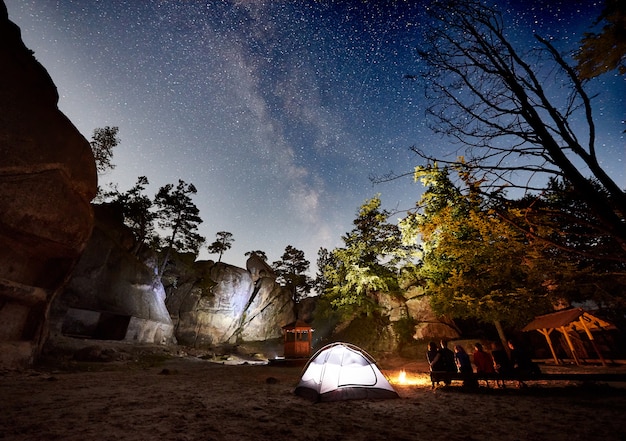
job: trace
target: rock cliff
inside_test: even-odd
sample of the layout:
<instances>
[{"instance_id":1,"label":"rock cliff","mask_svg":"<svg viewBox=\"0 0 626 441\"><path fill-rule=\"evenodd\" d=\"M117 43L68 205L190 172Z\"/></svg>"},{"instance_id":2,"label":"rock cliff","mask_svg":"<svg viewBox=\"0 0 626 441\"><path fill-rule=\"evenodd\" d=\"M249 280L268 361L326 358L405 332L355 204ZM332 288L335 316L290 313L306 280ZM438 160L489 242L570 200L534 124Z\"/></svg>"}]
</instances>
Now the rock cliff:
<instances>
[{"instance_id":1,"label":"rock cliff","mask_svg":"<svg viewBox=\"0 0 626 441\"><path fill-rule=\"evenodd\" d=\"M95 224L91 238L66 287L53 304L51 324L54 334L75 337L143 343L180 343L184 345L201 348L279 338L282 334L282 326L296 319L290 292L277 284L269 266L255 256L250 258L247 266L250 270L211 261L195 261L195 255L171 253L169 263L162 280L157 276L157 256L135 256L132 252L135 246L131 231L124 226L122 216L113 205L95 205Z\"/></svg>"},{"instance_id":2,"label":"rock cliff","mask_svg":"<svg viewBox=\"0 0 626 441\"><path fill-rule=\"evenodd\" d=\"M93 215L90 201L95 196L97 185L95 162L88 142L59 110L57 90L46 70L37 62L32 53L22 42L19 28L9 20L6 6L0 0L0 118L0 233L0 356L0 366L17 367L29 365L37 355L46 337L46 318L50 303L64 283L90 236L93 224Z\"/></svg>"},{"instance_id":3,"label":"rock cliff","mask_svg":"<svg viewBox=\"0 0 626 441\"><path fill-rule=\"evenodd\" d=\"M209 261L188 262L183 259L184 256L177 256L167 270L164 279L167 295L166 304L176 328L175 336L181 344L197 347L208 347L216 345L233 344L245 341L262 341L282 337L282 326L295 320L295 308L290 292L276 283L275 278L269 267L258 262L256 256L251 256L247 263L248 270L226 264Z\"/></svg>"},{"instance_id":4,"label":"rock cliff","mask_svg":"<svg viewBox=\"0 0 626 441\"><path fill-rule=\"evenodd\" d=\"M123 223L123 218L113 205L95 205L95 224L92 236L66 287L53 304L51 323L55 332L66 335L109 340L121 340L142 343L174 343L173 325L165 305L165 291L156 271L157 264L155 256L149 254L137 256L131 251L135 248L133 234Z\"/></svg>"}]
</instances>

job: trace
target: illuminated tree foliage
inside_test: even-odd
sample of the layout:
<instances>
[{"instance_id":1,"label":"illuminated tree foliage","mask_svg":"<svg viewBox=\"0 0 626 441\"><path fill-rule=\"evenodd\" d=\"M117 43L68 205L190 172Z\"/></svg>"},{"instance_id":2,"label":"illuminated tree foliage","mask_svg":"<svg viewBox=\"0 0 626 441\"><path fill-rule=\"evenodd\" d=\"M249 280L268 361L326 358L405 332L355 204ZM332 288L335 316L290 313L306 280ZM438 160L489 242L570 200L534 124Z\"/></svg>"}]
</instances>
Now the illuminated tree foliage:
<instances>
[{"instance_id":1,"label":"illuminated tree foliage","mask_svg":"<svg viewBox=\"0 0 626 441\"><path fill-rule=\"evenodd\" d=\"M452 183L447 168L440 168L436 165L416 168L415 177L427 188L418 204L417 210L406 217L400 222L403 240L410 243L421 241L422 251L421 264L418 268L418 276L424 284L425 293L430 296L433 309L440 314L458 318L475 318L485 322L495 323L504 340L499 322L506 322L511 325L522 325L536 314L550 311L554 302L561 300L569 290L569 279L574 269L566 263L556 265L549 255L544 254L548 248L543 244L532 241L517 228L502 219L496 212L485 205L478 188L480 183L472 180L468 174L460 172L460 180L466 184L463 191Z\"/></svg>"},{"instance_id":2,"label":"illuminated tree foliage","mask_svg":"<svg viewBox=\"0 0 626 441\"><path fill-rule=\"evenodd\" d=\"M188 184L179 179L178 185L168 184L160 188L155 197L154 204L157 208L156 214L158 226L169 233L165 240L163 259L159 272L162 276L168 262L170 253L173 250L180 252L190 252L197 253L205 238L197 233L197 229L202 220L199 216L199 211L190 196L198 192L193 184Z\"/></svg>"},{"instance_id":3,"label":"illuminated tree foliage","mask_svg":"<svg viewBox=\"0 0 626 441\"><path fill-rule=\"evenodd\" d=\"M304 252L288 244L285 250L279 261L275 261L272 265L273 270L277 276L277 282L288 288L292 293L293 301L297 303L309 294L312 287L313 280L305 274L310 268L310 262L306 260Z\"/></svg>"},{"instance_id":4,"label":"illuminated tree foliage","mask_svg":"<svg viewBox=\"0 0 626 441\"><path fill-rule=\"evenodd\" d=\"M434 130L458 141L465 148L462 162L431 157L418 149L414 149L425 161L466 167L482 182L481 189L487 197L502 198L501 188L521 189L529 194L542 192L551 176L569 184L584 204L584 210L570 213L579 221L586 224L591 216L595 236L610 236L619 247L619 258L626 263L626 194L599 164L596 146L596 130L592 114L591 100L576 73L549 40L535 34L536 47L524 47L523 51L518 51L507 37L504 20L499 12L478 0L441 0L427 9L435 24L424 35L423 45L419 51L423 68L421 75L431 102L428 112ZM540 238L530 224L520 223L519 227ZM560 84L559 88L548 88L547 84ZM558 240L555 236L545 239Z\"/></svg>"},{"instance_id":5,"label":"illuminated tree foliage","mask_svg":"<svg viewBox=\"0 0 626 441\"><path fill-rule=\"evenodd\" d=\"M324 288L324 296L336 310L347 315L357 312L371 313L378 309L374 292L379 291L390 292L398 289L398 268L401 262L410 255L410 247L402 246L400 232L397 226L388 222L389 211L381 209L381 198L377 196L362 204L354 221L355 228L342 237L345 247L319 253L318 263L320 269L316 286Z\"/></svg>"},{"instance_id":6,"label":"illuminated tree foliage","mask_svg":"<svg viewBox=\"0 0 626 441\"><path fill-rule=\"evenodd\" d=\"M578 63L576 67L580 79L590 79L616 69L622 75L626 75L626 3L622 0L606 0L604 9L600 17L596 20L595 25L603 24L601 32L590 32L585 34L580 49L574 56Z\"/></svg>"},{"instance_id":7,"label":"illuminated tree foliage","mask_svg":"<svg viewBox=\"0 0 626 441\"><path fill-rule=\"evenodd\" d=\"M216 240L212 244L208 246L209 253L214 254L219 254L218 261L220 263L223 253L231 248L234 241L232 232L221 231L216 234Z\"/></svg>"}]
</instances>

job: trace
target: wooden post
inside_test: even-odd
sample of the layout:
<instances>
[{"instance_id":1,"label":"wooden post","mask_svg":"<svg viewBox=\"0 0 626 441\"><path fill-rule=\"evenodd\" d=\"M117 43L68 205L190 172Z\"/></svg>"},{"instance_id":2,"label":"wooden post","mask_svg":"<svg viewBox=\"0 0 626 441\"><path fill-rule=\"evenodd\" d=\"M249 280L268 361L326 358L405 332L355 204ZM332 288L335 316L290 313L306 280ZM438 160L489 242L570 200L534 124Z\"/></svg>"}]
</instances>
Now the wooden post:
<instances>
[{"instance_id":1,"label":"wooden post","mask_svg":"<svg viewBox=\"0 0 626 441\"><path fill-rule=\"evenodd\" d=\"M564 325L560 329L560 330L564 336L567 343L571 352L576 365L580 365L580 363L577 356L574 348L570 338Z\"/></svg>"},{"instance_id":2,"label":"wooden post","mask_svg":"<svg viewBox=\"0 0 626 441\"><path fill-rule=\"evenodd\" d=\"M538 329L539 332L545 336L555 362L555 364L559 365L561 361L559 361L552 343L550 337L550 333L555 329L551 328L549 329L545 328L543 329Z\"/></svg>"},{"instance_id":3,"label":"wooden post","mask_svg":"<svg viewBox=\"0 0 626 441\"><path fill-rule=\"evenodd\" d=\"M579 319L580 322L592 345L602 364L602 366L606 367L607 366L606 362L598 348L596 344L592 334L586 325L586 324L583 318L585 316L581 315Z\"/></svg>"}]
</instances>

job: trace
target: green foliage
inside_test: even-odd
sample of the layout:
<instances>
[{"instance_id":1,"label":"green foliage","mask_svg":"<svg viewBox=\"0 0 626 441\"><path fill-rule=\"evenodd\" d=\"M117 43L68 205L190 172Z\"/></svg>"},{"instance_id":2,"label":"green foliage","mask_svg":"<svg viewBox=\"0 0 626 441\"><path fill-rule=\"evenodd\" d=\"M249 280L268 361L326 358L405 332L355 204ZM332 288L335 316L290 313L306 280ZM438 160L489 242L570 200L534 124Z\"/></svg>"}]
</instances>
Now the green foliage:
<instances>
[{"instance_id":1,"label":"green foliage","mask_svg":"<svg viewBox=\"0 0 626 441\"><path fill-rule=\"evenodd\" d=\"M401 318L393 323L393 327L395 332L398 337L398 340L401 345L406 343L410 343L414 341L413 336L415 332L415 326L417 325L417 321L411 317L406 316Z\"/></svg>"},{"instance_id":2,"label":"green foliage","mask_svg":"<svg viewBox=\"0 0 626 441\"><path fill-rule=\"evenodd\" d=\"M554 276L565 271L565 265L556 265L538 244L533 242L521 231L502 219L495 211L485 206L478 194L478 185L460 170L461 180L466 183L465 192L455 186L449 178L449 169L439 169L436 164L429 167L416 169L415 178L426 184L427 189L418 205L419 211L406 217L400 224L406 241L421 239L423 252L417 276L424 282L426 294L430 296L433 308L437 313L459 318L477 318L485 322L505 321L511 324L522 324L536 314L549 311L553 302L560 298L564 290Z\"/></svg>"},{"instance_id":3,"label":"green foliage","mask_svg":"<svg viewBox=\"0 0 626 441\"><path fill-rule=\"evenodd\" d=\"M208 246L209 253L214 254L219 254L218 262L220 262L224 252L231 248L234 241L232 233L224 231L219 231L221 232L216 233L216 240L212 244Z\"/></svg>"},{"instance_id":4,"label":"green foliage","mask_svg":"<svg viewBox=\"0 0 626 441\"><path fill-rule=\"evenodd\" d=\"M342 237L345 247L335 249L330 252L322 248L318 254L318 266L319 270L316 286L323 291L332 306L346 316L360 312L371 314L379 308L373 294L377 291L393 291L398 289L398 270L412 255L411 250L415 247L402 245L399 227L388 222L389 212L381 209L381 201L378 195L361 205L354 222L355 228Z\"/></svg>"},{"instance_id":5,"label":"green foliage","mask_svg":"<svg viewBox=\"0 0 626 441\"><path fill-rule=\"evenodd\" d=\"M331 331L342 318L341 314L332 306L328 297L323 295L318 297L314 311L313 310L314 323L316 323L316 328L317 338L322 338L326 335L331 333ZM323 324L323 329L320 329L320 324Z\"/></svg>"},{"instance_id":6,"label":"green foliage","mask_svg":"<svg viewBox=\"0 0 626 441\"><path fill-rule=\"evenodd\" d=\"M273 263L272 267L277 276L277 281L288 288L292 293L292 297L296 303L309 294L313 284L312 279L305 273L309 270L310 263L305 257L304 252L288 244L280 260Z\"/></svg>"},{"instance_id":7,"label":"green foliage","mask_svg":"<svg viewBox=\"0 0 626 441\"><path fill-rule=\"evenodd\" d=\"M373 355L379 352L389 352L390 349L396 349L397 340L388 317L375 313L371 314L357 314L353 316L347 326L343 326L333 334L333 338L342 341L348 341L362 348Z\"/></svg>"}]
</instances>

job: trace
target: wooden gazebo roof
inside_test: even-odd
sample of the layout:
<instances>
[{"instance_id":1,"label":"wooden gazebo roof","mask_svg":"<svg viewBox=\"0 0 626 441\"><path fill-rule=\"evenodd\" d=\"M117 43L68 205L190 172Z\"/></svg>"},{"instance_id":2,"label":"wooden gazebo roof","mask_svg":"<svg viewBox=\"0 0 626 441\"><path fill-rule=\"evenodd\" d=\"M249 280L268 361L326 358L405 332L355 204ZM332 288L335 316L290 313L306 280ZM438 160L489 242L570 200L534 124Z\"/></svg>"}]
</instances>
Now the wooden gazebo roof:
<instances>
[{"instance_id":1,"label":"wooden gazebo roof","mask_svg":"<svg viewBox=\"0 0 626 441\"><path fill-rule=\"evenodd\" d=\"M305 330L313 328L309 324L302 320L297 320L295 321L290 323L282 327L282 329L286 331L301 330Z\"/></svg>"},{"instance_id":2,"label":"wooden gazebo roof","mask_svg":"<svg viewBox=\"0 0 626 441\"><path fill-rule=\"evenodd\" d=\"M589 313L581 308L571 308L535 317L536 318L521 330L526 332L535 330L544 335L550 348L554 359L557 364L560 363L558 359L550 338L550 332L557 330L562 333L570 349L576 364L579 364L574 348L568 332L583 332L586 334L597 353L603 365L606 365L605 361L595 343L591 331L600 330L612 330L617 328L614 325Z\"/></svg>"},{"instance_id":3,"label":"wooden gazebo roof","mask_svg":"<svg viewBox=\"0 0 626 441\"><path fill-rule=\"evenodd\" d=\"M581 308L571 308L535 317L531 322L521 330L528 331L544 329L560 329L564 327L569 331L584 331L585 327L590 330L612 330L617 328L614 325L589 313Z\"/></svg>"}]
</instances>

